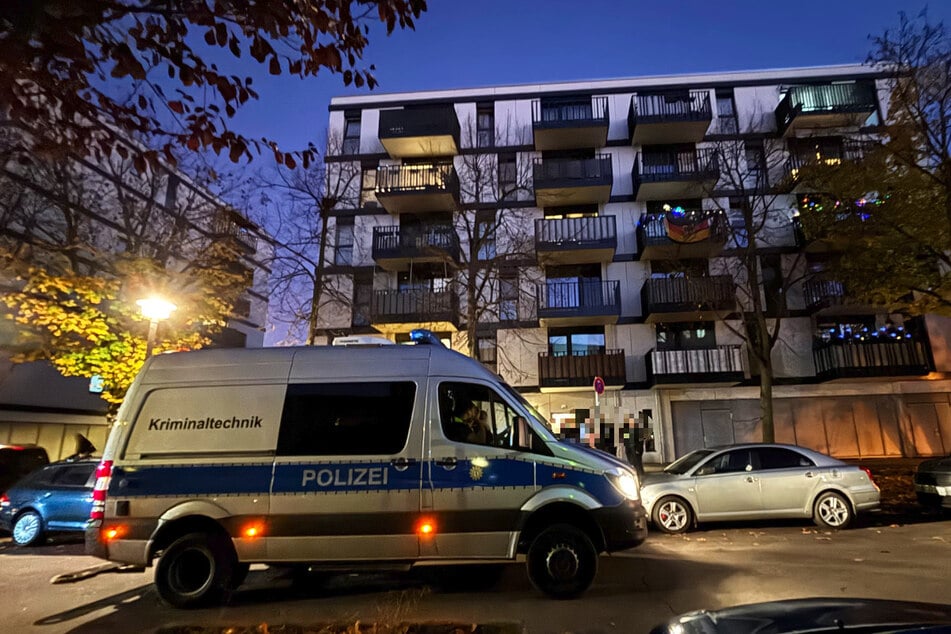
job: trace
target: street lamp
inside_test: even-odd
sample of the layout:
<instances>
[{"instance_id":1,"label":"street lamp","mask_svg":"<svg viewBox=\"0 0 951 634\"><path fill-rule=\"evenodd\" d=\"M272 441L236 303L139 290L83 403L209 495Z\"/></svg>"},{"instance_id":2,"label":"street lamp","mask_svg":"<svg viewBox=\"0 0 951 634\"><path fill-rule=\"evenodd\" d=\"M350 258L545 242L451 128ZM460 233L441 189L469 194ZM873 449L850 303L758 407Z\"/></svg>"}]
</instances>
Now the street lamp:
<instances>
[{"instance_id":1,"label":"street lamp","mask_svg":"<svg viewBox=\"0 0 951 634\"><path fill-rule=\"evenodd\" d=\"M150 325L147 343L146 358L151 356L157 333L158 321L168 319L171 313L177 308L176 305L161 298L155 297L149 298L141 299L136 302L140 308L144 316L150 320Z\"/></svg>"}]
</instances>

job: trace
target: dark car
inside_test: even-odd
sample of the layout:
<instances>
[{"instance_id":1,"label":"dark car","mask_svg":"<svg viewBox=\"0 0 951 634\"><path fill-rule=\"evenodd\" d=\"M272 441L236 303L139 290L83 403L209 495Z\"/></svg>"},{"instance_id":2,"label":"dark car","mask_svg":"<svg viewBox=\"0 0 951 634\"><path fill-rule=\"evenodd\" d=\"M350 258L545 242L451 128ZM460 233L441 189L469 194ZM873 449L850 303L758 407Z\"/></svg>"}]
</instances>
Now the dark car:
<instances>
[{"instance_id":1,"label":"dark car","mask_svg":"<svg viewBox=\"0 0 951 634\"><path fill-rule=\"evenodd\" d=\"M951 456L921 462L915 474L914 483L915 489L919 503L930 508L938 508L951 509Z\"/></svg>"},{"instance_id":2,"label":"dark car","mask_svg":"<svg viewBox=\"0 0 951 634\"><path fill-rule=\"evenodd\" d=\"M91 510L96 468L98 464L97 460L82 459L53 463L30 474L18 482L0 497L0 527L11 532L15 543L22 546L40 544L47 533L65 531L84 531Z\"/></svg>"},{"instance_id":3,"label":"dark car","mask_svg":"<svg viewBox=\"0 0 951 634\"><path fill-rule=\"evenodd\" d=\"M28 474L50 463L46 450L39 446L28 444L17 444L13 445L0 445L0 494Z\"/></svg>"}]
</instances>

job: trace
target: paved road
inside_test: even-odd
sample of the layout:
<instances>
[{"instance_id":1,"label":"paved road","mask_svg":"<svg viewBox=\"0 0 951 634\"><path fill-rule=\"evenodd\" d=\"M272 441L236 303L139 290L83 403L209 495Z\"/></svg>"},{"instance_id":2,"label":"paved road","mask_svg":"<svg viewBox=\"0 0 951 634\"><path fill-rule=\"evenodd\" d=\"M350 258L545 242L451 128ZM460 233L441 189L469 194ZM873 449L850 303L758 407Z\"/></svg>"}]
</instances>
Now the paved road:
<instances>
[{"instance_id":1,"label":"paved road","mask_svg":"<svg viewBox=\"0 0 951 634\"><path fill-rule=\"evenodd\" d=\"M545 599L531 588L522 566L511 566L493 589L476 593L426 587L410 574L339 576L296 585L268 569L253 570L245 587L224 607L195 611L177 611L162 606L150 584L152 572L102 575L76 584L49 585L51 576L103 563L82 555L82 544L64 541L33 549L15 549L5 539L0 544L0 591L4 601L3 624L7 631L78 632L150 632L163 626L287 624L416 620L476 623L509 622L524 624L530 632L641 632L672 615L693 609L712 608L771 599L813 596L851 596L951 602L951 520L925 517L920 523L900 525L879 519L840 533L825 532L799 521L776 525L749 524L714 527L675 537L653 533L641 548L602 559L596 584L581 600L560 602Z\"/></svg>"}]
</instances>

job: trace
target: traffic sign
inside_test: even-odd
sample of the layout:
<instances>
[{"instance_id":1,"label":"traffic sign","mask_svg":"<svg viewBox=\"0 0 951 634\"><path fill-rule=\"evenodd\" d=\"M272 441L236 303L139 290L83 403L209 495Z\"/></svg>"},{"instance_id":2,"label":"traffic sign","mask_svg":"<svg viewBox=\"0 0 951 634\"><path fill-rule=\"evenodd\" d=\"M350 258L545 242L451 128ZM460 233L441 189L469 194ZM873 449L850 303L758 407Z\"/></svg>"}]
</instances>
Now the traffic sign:
<instances>
[{"instance_id":1,"label":"traffic sign","mask_svg":"<svg viewBox=\"0 0 951 634\"><path fill-rule=\"evenodd\" d=\"M603 394L605 390L605 384L603 378L597 375L594 379L593 385L595 393L599 396Z\"/></svg>"}]
</instances>

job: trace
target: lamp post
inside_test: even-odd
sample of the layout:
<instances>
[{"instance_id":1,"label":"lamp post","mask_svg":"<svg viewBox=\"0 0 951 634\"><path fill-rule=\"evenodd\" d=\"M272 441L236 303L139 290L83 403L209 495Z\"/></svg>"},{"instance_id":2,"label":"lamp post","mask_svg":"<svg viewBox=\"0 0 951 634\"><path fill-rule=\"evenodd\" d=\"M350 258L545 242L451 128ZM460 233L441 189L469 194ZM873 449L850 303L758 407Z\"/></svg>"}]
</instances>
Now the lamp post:
<instances>
[{"instance_id":1,"label":"lamp post","mask_svg":"<svg viewBox=\"0 0 951 634\"><path fill-rule=\"evenodd\" d=\"M136 302L139 306L143 315L150 320L149 332L147 342L146 358L151 356L157 333L158 321L168 319L171 313L177 308L176 305L161 298L155 297L149 298L141 299Z\"/></svg>"}]
</instances>

